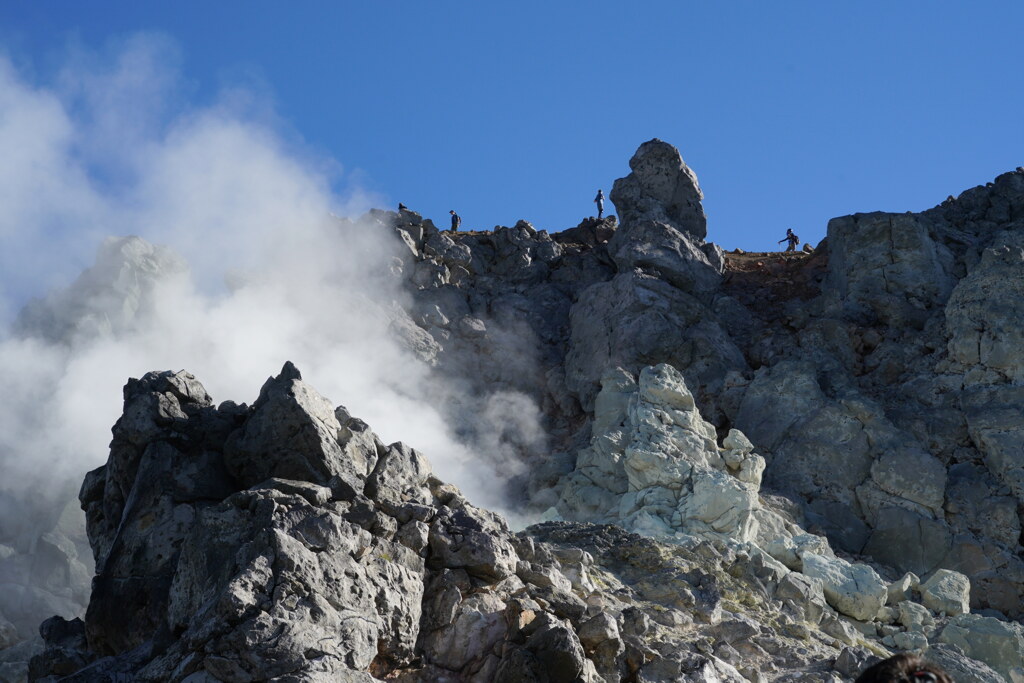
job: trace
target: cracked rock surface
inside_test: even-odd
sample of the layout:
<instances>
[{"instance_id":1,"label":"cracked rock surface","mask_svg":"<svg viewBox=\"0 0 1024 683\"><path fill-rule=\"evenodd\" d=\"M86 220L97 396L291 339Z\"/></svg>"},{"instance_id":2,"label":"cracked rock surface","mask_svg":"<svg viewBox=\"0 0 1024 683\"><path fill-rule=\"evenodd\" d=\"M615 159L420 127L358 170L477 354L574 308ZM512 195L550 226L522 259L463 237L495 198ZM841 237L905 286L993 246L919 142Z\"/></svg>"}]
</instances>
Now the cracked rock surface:
<instances>
[{"instance_id":1,"label":"cracked rock surface","mask_svg":"<svg viewBox=\"0 0 1024 683\"><path fill-rule=\"evenodd\" d=\"M52 617L41 628L47 648L31 662L29 679L39 681L372 681L645 681L846 680L843 668L886 653L881 634L944 644L1008 670L1016 661L1005 637L985 622L938 614L913 600L912 589L948 599L966 579L949 571L940 582L885 584L871 568L835 557L823 538L810 536L766 506L747 519L783 535L772 548L781 558L791 553L795 567L789 568L748 538L742 525L685 524L670 538L653 539L613 525L549 521L514 534L500 516L471 505L458 490L435 477L425 456L403 444L384 445L361 421L328 404L289 362L278 376L268 379L254 405L214 404L200 383L186 372L153 372L125 386L125 406L106 465L90 473L81 489L97 570L85 620ZM690 472L717 472L756 498L756 481L742 481L743 464L754 458L749 441L733 432L720 449L673 369L661 366L642 375L636 391L650 404L638 411L660 410L676 441L653 429L642 443L662 469L668 456L688 453ZM234 464L251 434L261 433L263 480ZM685 504L665 512L676 521Z\"/></svg>"},{"instance_id":2,"label":"cracked rock surface","mask_svg":"<svg viewBox=\"0 0 1024 683\"><path fill-rule=\"evenodd\" d=\"M1024 679L1024 564L1020 540L1024 490L1021 289L1024 271L1024 170L1011 171L924 212L856 214L831 220L827 239L806 254L725 254L709 241L697 176L668 142L644 143L610 194L621 219L584 219L576 228L549 234L526 221L488 231L445 233L414 212L372 212L361 222L394 237L395 255L386 269L410 299L389 312L392 332L438 378L465 390L442 401L454 431L480 436L472 407L498 394L537 408L543 440L504 435L526 473L509 484L526 512L551 521L517 534L432 474L427 455L403 444L382 445L366 424L316 394L290 365L268 383L252 406L214 403L188 373L152 373L129 383L107 466L87 475L79 496L88 521L88 544L67 515L41 529L0 529L0 642L0 674L12 678L38 647L31 630L44 613L65 615L41 629L48 648L31 669L38 680L255 680L578 680L850 680L872 656L923 648L964 682ZM26 308L21 325L44 335L115 334L145 310L146 285L176 261L144 243L129 240L109 246L110 282L86 281L112 294L101 311L60 295ZM93 558L97 569L87 612L82 612Z\"/></svg>"}]
</instances>

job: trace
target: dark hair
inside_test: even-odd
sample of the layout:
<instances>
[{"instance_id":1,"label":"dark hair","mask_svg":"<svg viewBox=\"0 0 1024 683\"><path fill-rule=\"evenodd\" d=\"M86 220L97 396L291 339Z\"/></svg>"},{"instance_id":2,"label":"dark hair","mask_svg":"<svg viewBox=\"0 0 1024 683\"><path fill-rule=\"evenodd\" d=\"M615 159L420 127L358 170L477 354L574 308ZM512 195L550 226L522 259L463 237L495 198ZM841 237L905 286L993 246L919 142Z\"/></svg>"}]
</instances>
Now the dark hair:
<instances>
[{"instance_id":1,"label":"dark hair","mask_svg":"<svg viewBox=\"0 0 1024 683\"><path fill-rule=\"evenodd\" d=\"M927 663L921 656L905 653L901 653L873 665L862 672L855 683L954 683L952 679L940 668L933 664Z\"/></svg>"}]
</instances>

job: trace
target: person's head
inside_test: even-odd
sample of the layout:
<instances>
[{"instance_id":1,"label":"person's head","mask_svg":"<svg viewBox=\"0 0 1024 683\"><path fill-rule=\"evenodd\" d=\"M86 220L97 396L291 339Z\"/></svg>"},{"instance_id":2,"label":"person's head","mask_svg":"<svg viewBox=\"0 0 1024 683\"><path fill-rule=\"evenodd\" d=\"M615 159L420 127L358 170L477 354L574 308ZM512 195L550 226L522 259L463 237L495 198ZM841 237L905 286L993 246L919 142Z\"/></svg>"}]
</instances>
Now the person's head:
<instances>
[{"instance_id":1,"label":"person's head","mask_svg":"<svg viewBox=\"0 0 1024 683\"><path fill-rule=\"evenodd\" d=\"M941 668L927 662L920 656L908 653L901 653L879 662L864 670L854 683L955 683Z\"/></svg>"},{"instance_id":2,"label":"person's head","mask_svg":"<svg viewBox=\"0 0 1024 683\"><path fill-rule=\"evenodd\" d=\"M455 214L455 211L451 209L449 213L453 215Z\"/></svg>"}]
</instances>

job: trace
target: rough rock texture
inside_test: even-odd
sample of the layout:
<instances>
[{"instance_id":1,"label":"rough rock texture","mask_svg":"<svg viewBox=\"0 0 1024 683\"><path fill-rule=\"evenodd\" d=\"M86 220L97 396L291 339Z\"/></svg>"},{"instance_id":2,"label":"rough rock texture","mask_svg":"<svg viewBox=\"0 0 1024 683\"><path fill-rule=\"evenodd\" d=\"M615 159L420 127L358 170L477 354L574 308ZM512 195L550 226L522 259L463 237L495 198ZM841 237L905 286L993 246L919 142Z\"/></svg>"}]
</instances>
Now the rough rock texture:
<instances>
[{"instance_id":1,"label":"rough rock texture","mask_svg":"<svg viewBox=\"0 0 1024 683\"><path fill-rule=\"evenodd\" d=\"M689 292L707 292L718 288L723 262L721 251L714 244L705 244L706 220L701 203L703 197L695 175L683 161L677 148L656 139L642 144L630 162L631 174L616 181L610 196L621 214L622 226L609 241L608 249L620 272L638 269L656 276L672 285Z\"/></svg>"},{"instance_id":2,"label":"rough rock texture","mask_svg":"<svg viewBox=\"0 0 1024 683\"><path fill-rule=\"evenodd\" d=\"M726 333L719 318L709 311L696 297L640 270L619 273L611 281L598 283L582 291L569 316L571 340L565 366L566 385L585 409L591 411L604 373L619 367L635 374L647 365L665 362L677 367L691 368L691 380L704 390L698 392L705 404L713 400L711 395L721 388L729 372L745 365L742 354Z\"/></svg>"},{"instance_id":3,"label":"rough rock texture","mask_svg":"<svg viewBox=\"0 0 1024 683\"><path fill-rule=\"evenodd\" d=\"M514 579L518 560L507 525L493 514L469 506L455 489L434 478L423 456L401 444L384 446L355 418L341 420L289 363L278 377L268 380L252 409L228 403L215 409L201 386L187 373L152 373L125 386L125 414L117 424L109 462L88 476L82 495L98 567L85 625L69 623L47 637L48 651L31 664L34 680L67 672L68 646L62 633L77 627L83 636L76 657L89 663L74 679L91 680L121 672L138 680L250 680L255 679L362 680L410 666L415 659L457 672L490 666L491 646L474 633L461 652L417 640L440 634L477 611L465 602L476 587L502 585L480 593L488 614L500 614L510 593L523 585ZM423 604L437 599L439 612L423 615Z\"/></svg>"},{"instance_id":4,"label":"rough rock texture","mask_svg":"<svg viewBox=\"0 0 1024 683\"><path fill-rule=\"evenodd\" d=\"M803 573L822 582L823 592L829 603L839 611L861 621L870 621L875 618L886 601L887 587L874 570L864 565L853 565L838 558L826 557L812 553L802 555Z\"/></svg>"},{"instance_id":5,"label":"rough rock texture","mask_svg":"<svg viewBox=\"0 0 1024 683\"><path fill-rule=\"evenodd\" d=\"M641 145L629 163L632 173L616 181L610 194L623 223L634 223L644 219L656 219L671 225L698 240L703 240L707 233L706 219L701 202L703 198L696 175L683 161L678 149L656 138Z\"/></svg>"},{"instance_id":6,"label":"rough rock texture","mask_svg":"<svg viewBox=\"0 0 1024 683\"><path fill-rule=\"evenodd\" d=\"M125 386L125 406L106 465L90 473L81 493L98 570L85 622L54 617L40 629L48 648L31 662L31 680L243 681L248 680L370 680L387 677L405 680L536 681L666 680L743 681L737 667L826 671L837 650L828 636L803 649L796 615L771 626L772 594L786 570L721 542L714 544L691 537L669 546L615 528L559 523L542 525L515 536L500 517L470 505L457 490L434 477L424 456L402 444L385 446L355 418L323 411L323 400L290 364L268 381L252 408L227 403L215 408L201 385L188 373L151 373ZM269 465L263 480L236 464L240 455ZM256 433L264 453L259 458L242 446Z\"/></svg>"},{"instance_id":7,"label":"rough rock texture","mask_svg":"<svg viewBox=\"0 0 1024 683\"><path fill-rule=\"evenodd\" d=\"M680 532L728 537L743 541L752 540L758 528L754 513L760 507L757 494L764 462L740 432L731 433L729 447L718 448L714 426L703 420L681 375L669 364L645 368L637 379L621 368L608 373L596 401L595 428L590 447L578 453L575 470L564 487L558 511L567 518L583 518L615 523L652 535Z\"/></svg>"},{"instance_id":8,"label":"rough rock texture","mask_svg":"<svg viewBox=\"0 0 1024 683\"><path fill-rule=\"evenodd\" d=\"M718 404L726 408L726 425L743 430L767 461L763 485L801 502L808 523L844 552L863 553L899 571L926 576L944 567L969 577L973 608L993 607L1013 617L1024 613L1019 512L1022 488L1017 484L1021 398L1015 367L1021 219L1024 214L1024 172L1016 171L920 214L863 214L831 220L828 237L806 264L821 273L816 280L803 278L795 261L762 265L763 292L774 295L774 307L759 306L748 290L756 282L753 271L728 280L724 291L745 306L750 319L726 318L731 339L741 348L751 368L733 376Z\"/></svg>"},{"instance_id":9,"label":"rough rock texture","mask_svg":"<svg viewBox=\"0 0 1024 683\"><path fill-rule=\"evenodd\" d=\"M488 428L473 409L499 397L506 415L535 404L545 439L529 439L513 429L502 435L502 456L522 460L527 474L509 485L530 512L554 509L569 531L586 522L615 523L658 538L650 542L663 557L680 551L710 575L717 560L693 559L707 548L744 558L742 569L726 562L751 597L721 611L751 619L776 649L708 635L720 612L680 608L700 627L652 653L626 641L635 632L643 645L651 622L678 628L671 595L648 591L660 609L614 610L615 626L589 607L620 589L575 553L585 541L577 538L561 550L566 561L537 561L515 541L512 555L483 539L505 537L499 522L479 510L462 519L457 494L433 481L413 449L375 444L367 427L304 392L287 370L252 407L208 405L180 376L128 403L106 471L88 476L82 493L99 568L93 601L82 629L92 657L118 652L118 665L141 671L146 643L179 644L192 623L128 610L129 628L114 623L109 597L123 587L132 600L167 606L177 566L165 553L184 553L185 532L233 496L299 495L311 508L358 507L363 532L419 547L423 604L413 656L396 644L366 670L332 650L324 660L378 675L459 676L481 680L541 680L548 674L644 680L730 680L732 664L751 680L843 680L872 653L929 646L959 670L992 681L963 655L982 657L1005 678L1019 665L992 632L1012 645L1024 607L1020 512L1024 503L1020 284L1024 273L1024 169L1005 174L921 214L858 214L830 221L827 240L803 254L726 254L709 242L697 179L673 146L653 140L643 145L610 195L622 219L586 219L576 227L553 235L524 221L488 232L442 233L415 212L371 212L359 225L395 236L396 255L383 269L407 290L411 305L391 312L393 333L448 386L453 380L463 393L438 397L456 431L471 440ZM270 603L266 617L308 619L298 602ZM74 663L77 626L47 641ZM301 538L288 515L259 518L281 537ZM179 482L167 459L214 474ZM967 578L951 593L932 590L945 570ZM257 664L201 664L208 675L245 677L230 667ZM396 511L411 499L432 512L423 519ZM976 611L954 617L928 594ZM284 494L291 480L322 488ZM132 536L142 525L155 531L145 544ZM294 585L291 568L267 570ZM296 441L267 446L295 429ZM462 524L450 543L438 534ZM175 436L148 439L172 424ZM137 522L133 505L154 511ZM513 603L520 582L532 587ZM192 663L213 656L193 650ZM374 625L393 618L375 611Z\"/></svg>"},{"instance_id":10,"label":"rough rock texture","mask_svg":"<svg viewBox=\"0 0 1024 683\"><path fill-rule=\"evenodd\" d=\"M953 619L943 630L939 638L942 642L959 647L967 656L984 661L1009 681L1014 681L1013 672L1024 673L1024 627L1017 623L1009 623L993 618L970 614L963 614Z\"/></svg>"},{"instance_id":11,"label":"rough rock texture","mask_svg":"<svg viewBox=\"0 0 1024 683\"><path fill-rule=\"evenodd\" d=\"M953 616L969 612L970 583L966 576L957 572L943 569L939 569L920 588L923 604L933 611L940 612Z\"/></svg>"},{"instance_id":12,"label":"rough rock texture","mask_svg":"<svg viewBox=\"0 0 1024 683\"><path fill-rule=\"evenodd\" d=\"M30 680L243 681L374 681L673 681L850 680L858 666L898 645L928 647L931 632L944 625L941 639L1012 670L1009 645L987 643L973 622L944 622L919 603L899 603L918 618L903 629L881 608L890 590L869 567L801 551L803 573L793 571L744 538L744 530L687 523L670 539L656 540L613 526L550 521L514 535L502 518L469 504L455 488L436 479L423 455L403 444L383 445L361 421L327 404L290 363L266 383L252 408L227 402L218 407L189 373L155 372L129 382L107 464L88 474L81 494L97 568L86 620L52 617L40 628L47 649L30 662ZM755 456L747 439L733 431L718 449L676 372L665 365L642 373L632 404L633 411L659 411L677 440L665 443L663 429L647 429L645 460L662 463L643 476L661 477L672 454L688 453L691 474L728 471L733 480ZM794 547L829 553L827 543L789 535Z\"/></svg>"},{"instance_id":13,"label":"rough rock texture","mask_svg":"<svg viewBox=\"0 0 1024 683\"><path fill-rule=\"evenodd\" d=\"M371 212L369 219L399 237L406 256L396 274L412 299L410 310L393 310L395 334L444 380L438 385L461 387L459 395L441 395L433 402L446 411L454 431L465 434L469 442L489 439L491 426L482 424L467 407L496 401L501 410L515 410L510 405L529 401L537 407L547 439L542 443L528 443L511 429L501 437L528 464L531 480L524 488L531 497L550 505L557 496L550 490L571 466L571 450L586 417L571 389L566 367L571 310L585 288L611 279L615 268L605 245L618 226L615 216L585 219L577 227L552 235L523 221L486 232L456 233L439 232L430 221L407 209L399 213Z\"/></svg>"}]
</instances>

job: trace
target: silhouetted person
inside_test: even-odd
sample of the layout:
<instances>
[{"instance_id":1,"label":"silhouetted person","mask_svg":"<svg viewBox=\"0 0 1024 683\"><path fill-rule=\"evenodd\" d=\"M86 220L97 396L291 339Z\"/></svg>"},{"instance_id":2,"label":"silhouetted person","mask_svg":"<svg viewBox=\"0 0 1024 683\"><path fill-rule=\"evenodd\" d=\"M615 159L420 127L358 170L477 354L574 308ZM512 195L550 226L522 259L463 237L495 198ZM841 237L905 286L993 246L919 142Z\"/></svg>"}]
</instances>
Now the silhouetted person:
<instances>
[{"instance_id":1,"label":"silhouetted person","mask_svg":"<svg viewBox=\"0 0 1024 683\"><path fill-rule=\"evenodd\" d=\"M918 655L906 653L901 653L873 665L862 672L854 683L954 683L953 679L936 665L927 662Z\"/></svg>"},{"instance_id":2,"label":"silhouetted person","mask_svg":"<svg viewBox=\"0 0 1024 683\"><path fill-rule=\"evenodd\" d=\"M408 210L406 206L403 203L399 202L398 206L398 210L401 211L406 211Z\"/></svg>"},{"instance_id":3,"label":"silhouetted person","mask_svg":"<svg viewBox=\"0 0 1024 683\"><path fill-rule=\"evenodd\" d=\"M599 189L594 201L597 206L598 212L598 218L602 219L604 200L603 190Z\"/></svg>"},{"instance_id":4,"label":"silhouetted person","mask_svg":"<svg viewBox=\"0 0 1024 683\"><path fill-rule=\"evenodd\" d=\"M793 233L792 229L787 229L786 237L778 242L780 244L784 241L789 242L786 250L788 252L796 250L796 246L799 241L799 237Z\"/></svg>"},{"instance_id":5,"label":"silhouetted person","mask_svg":"<svg viewBox=\"0 0 1024 683\"><path fill-rule=\"evenodd\" d=\"M451 218L451 232L457 232L461 224L461 218L454 210L450 210Z\"/></svg>"}]
</instances>

